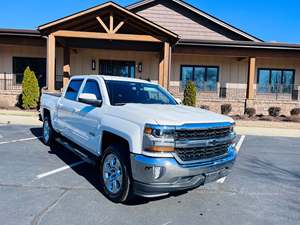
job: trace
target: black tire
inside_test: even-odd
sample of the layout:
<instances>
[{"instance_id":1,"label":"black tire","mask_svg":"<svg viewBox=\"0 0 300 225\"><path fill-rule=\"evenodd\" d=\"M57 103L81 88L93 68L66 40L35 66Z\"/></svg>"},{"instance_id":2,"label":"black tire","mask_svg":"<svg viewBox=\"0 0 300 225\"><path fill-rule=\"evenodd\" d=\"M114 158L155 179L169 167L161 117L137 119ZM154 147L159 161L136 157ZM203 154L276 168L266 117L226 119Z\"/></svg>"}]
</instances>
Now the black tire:
<instances>
[{"instance_id":1,"label":"black tire","mask_svg":"<svg viewBox=\"0 0 300 225\"><path fill-rule=\"evenodd\" d=\"M55 141L56 133L53 129L51 122L51 120L49 116L47 116L44 118L43 125L43 140L44 144L48 146L52 146L53 145ZM45 130L48 130L48 136L47 133L46 133L47 131Z\"/></svg>"},{"instance_id":2,"label":"black tire","mask_svg":"<svg viewBox=\"0 0 300 225\"><path fill-rule=\"evenodd\" d=\"M116 203L122 203L127 202L133 198L132 188L131 187L131 183L130 166L129 157L124 153L126 150L122 145L114 144L113 144L109 146L104 150L103 155L100 161L100 177L101 185L103 188L104 194L105 194L107 198ZM108 189L106 184L105 183L104 174L104 170L106 158L111 156L112 155L116 156L120 163L122 171L122 182L120 186L119 184L119 189L116 193L112 193L112 191Z\"/></svg>"}]
</instances>

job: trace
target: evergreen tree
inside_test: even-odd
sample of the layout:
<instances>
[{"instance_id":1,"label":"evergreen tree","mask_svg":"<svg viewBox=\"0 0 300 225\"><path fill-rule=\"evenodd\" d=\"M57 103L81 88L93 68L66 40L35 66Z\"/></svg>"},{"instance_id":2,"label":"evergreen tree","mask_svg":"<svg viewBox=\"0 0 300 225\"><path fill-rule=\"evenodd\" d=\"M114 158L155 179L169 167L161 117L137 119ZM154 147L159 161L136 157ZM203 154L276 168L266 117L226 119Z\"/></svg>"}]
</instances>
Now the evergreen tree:
<instances>
[{"instance_id":1,"label":"evergreen tree","mask_svg":"<svg viewBox=\"0 0 300 225\"><path fill-rule=\"evenodd\" d=\"M184 97L183 104L188 106L192 106L195 107L196 105L196 98L197 90L195 85L194 82L190 81L188 81L188 83L186 85L184 92Z\"/></svg>"},{"instance_id":2,"label":"evergreen tree","mask_svg":"<svg viewBox=\"0 0 300 225\"><path fill-rule=\"evenodd\" d=\"M37 78L36 77L34 72L29 69L31 68L27 67L24 72L24 74L22 84L22 107L25 109L30 109L37 108L39 99L40 92Z\"/></svg>"}]
</instances>

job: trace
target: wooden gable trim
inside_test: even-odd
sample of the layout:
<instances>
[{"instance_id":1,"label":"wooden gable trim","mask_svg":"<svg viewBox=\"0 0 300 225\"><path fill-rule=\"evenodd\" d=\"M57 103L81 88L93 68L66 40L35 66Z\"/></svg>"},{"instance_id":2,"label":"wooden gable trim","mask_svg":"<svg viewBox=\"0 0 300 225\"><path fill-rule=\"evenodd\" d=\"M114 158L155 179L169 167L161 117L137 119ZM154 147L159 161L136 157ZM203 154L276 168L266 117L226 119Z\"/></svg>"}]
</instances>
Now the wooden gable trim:
<instances>
[{"instance_id":1,"label":"wooden gable trim","mask_svg":"<svg viewBox=\"0 0 300 225\"><path fill-rule=\"evenodd\" d=\"M250 40L256 42L262 42L264 41L260 39L237 28L213 16L189 4L180 0L169 0L197 14L198 15L203 17L233 32ZM133 11L142 6L144 6L150 3L156 2L158 0L143 0L136 3L134 3L126 7L129 10Z\"/></svg>"},{"instance_id":2,"label":"wooden gable trim","mask_svg":"<svg viewBox=\"0 0 300 225\"><path fill-rule=\"evenodd\" d=\"M163 41L159 38L157 38L150 35L149 35L126 34L106 33L94 32L72 31L66 30L60 30L53 33L51 34L55 37L79 38L94 39L114 40L129 41L153 42L161 43Z\"/></svg>"},{"instance_id":3,"label":"wooden gable trim","mask_svg":"<svg viewBox=\"0 0 300 225\"><path fill-rule=\"evenodd\" d=\"M103 4L74 14L57 20L40 26L38 28L39 32L49 28L60 24L71 20L96 11L103 9L107 7L112 7L123 12L128 15L150 26L151 26L175 39L178 39L178 35L154 23L124 8L112 2L108 2Z\"/></svg>"}]
</instances>

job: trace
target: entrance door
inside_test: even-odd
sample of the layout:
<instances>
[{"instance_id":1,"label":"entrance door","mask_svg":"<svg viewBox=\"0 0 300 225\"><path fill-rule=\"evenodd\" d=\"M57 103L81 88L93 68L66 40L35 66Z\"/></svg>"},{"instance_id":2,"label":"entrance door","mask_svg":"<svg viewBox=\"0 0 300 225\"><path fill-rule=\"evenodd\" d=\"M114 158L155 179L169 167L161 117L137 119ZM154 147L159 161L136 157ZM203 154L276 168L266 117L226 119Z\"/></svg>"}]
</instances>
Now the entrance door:
<instances>
[{"instance_id":1,"label":"entrance door","mask_svg":"<svg viewBox=\"0 0 300 225\"><path fill-rule=\"evenodd\" d=\"M135 62L133 61L124 61L106 60L100 60L99 63L99 74L103 75L120 76L125 77L129 77L134 78L135 76Z\"/></svg>"}]
</instances>

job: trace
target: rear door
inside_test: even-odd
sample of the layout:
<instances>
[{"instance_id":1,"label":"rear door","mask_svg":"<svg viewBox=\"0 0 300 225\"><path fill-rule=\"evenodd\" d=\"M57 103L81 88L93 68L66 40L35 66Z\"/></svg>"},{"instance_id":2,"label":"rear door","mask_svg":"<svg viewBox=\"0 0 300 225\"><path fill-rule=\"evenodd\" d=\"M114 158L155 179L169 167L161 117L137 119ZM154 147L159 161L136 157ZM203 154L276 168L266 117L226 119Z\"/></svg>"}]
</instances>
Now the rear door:
<instances>
[{"instance_id":1,"label":"rear door","mask_svg":"<svg viewBox=\"0 0 300 225\"><path fill-rule=\"evenodd\" d=\"M97 107L84 103L78 102L77 107L79 111L76 114L76 122L75 129L78 131L77 135L77 139L80 143L80 145L91 151L96 153L99 146L99 142L100 138L99 139L101 124L101 119L104 112L104 106ZM100 82L96 79L92 78L88 78L81 89L80 93L85 93L94 94L97 98L97 100L103 101L101 90L101 86Z\"/></svg>"},{"instance_id":2,"label":"rear door","mask_svg":"<svg viewBox=\"0 0 300 225\"><path fill-rule=\"evenodd\" d=\"M77 132L75 128L76 124L76 114L79 110L78 107L78 103L77 101L79 92L84 79L72 79L69 84L64 96L60 99L57 106L58 120L59 126L61 129L62 134L73 141L76 142L76 134Z\"/></svg>"}]
</instances>

